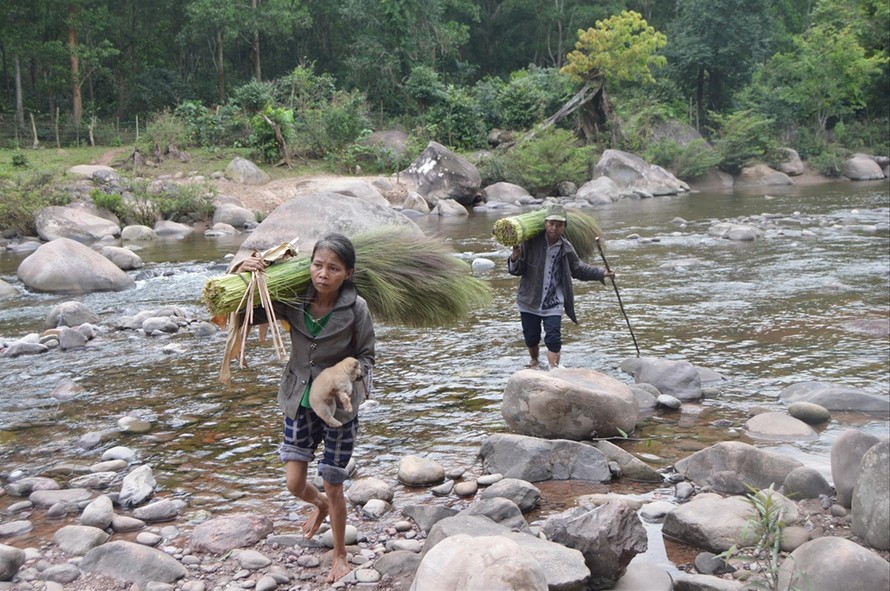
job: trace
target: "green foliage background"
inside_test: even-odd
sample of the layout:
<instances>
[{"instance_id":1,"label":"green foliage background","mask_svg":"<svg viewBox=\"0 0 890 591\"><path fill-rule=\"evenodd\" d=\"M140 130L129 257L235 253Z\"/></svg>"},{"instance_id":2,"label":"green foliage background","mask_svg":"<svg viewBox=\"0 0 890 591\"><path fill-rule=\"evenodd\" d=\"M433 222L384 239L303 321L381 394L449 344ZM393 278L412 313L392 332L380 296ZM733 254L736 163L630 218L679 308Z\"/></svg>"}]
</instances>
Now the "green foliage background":
<instances>
[{"instance_id":1,"label":"green foliage background","mask_svg":"<svg viewBox=\"0 0 890 591\"><path fill-rule=\"evenodd\" d=\"M372 130L397 128L409 133L414 151L431 139L466 153L487 148L490 129L509 129L519 138L559 110L587 81L602 84L611 102L599 96L608 137L596 135L594 153L610 147L635 151L689 179L716 165L730 172L769 155L776 145L794 148L828 172L846 151L890 152L890 35L890 8L885 0L625 0L540 2L531 0L263 0L248 5L234 0L156 0L148 11L140 3L85 0L63 4L8 0L0 17L0 40L7 58L0 63L0 148L28 148L33 142L61 147L86 144L137 145L148 154L164 155L170 148L249 149L254 157L272 164L284 157L269 121L278 127L296 159L321 159L332 169L351 170L357 165L383 170L396 168L407 156L363 143ZM698 138L663 137L658 130L670 122L697 131ZM581 138L585 115L582 109L557 124ZM79 62L76 76L72 68L72 54ZM67 42L76 31L77 46Z\"/></svg>"}]
</instances>

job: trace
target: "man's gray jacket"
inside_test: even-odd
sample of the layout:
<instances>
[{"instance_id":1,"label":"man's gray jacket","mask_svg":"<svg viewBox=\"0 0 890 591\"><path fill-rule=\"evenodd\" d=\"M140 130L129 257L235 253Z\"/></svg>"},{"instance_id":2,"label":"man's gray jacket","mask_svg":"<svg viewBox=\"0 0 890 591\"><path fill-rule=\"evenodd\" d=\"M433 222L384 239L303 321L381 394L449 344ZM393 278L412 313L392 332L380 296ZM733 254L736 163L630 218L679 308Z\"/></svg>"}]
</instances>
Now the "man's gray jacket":
<instances>
[{"instance_id":1,"label":"man's gray jacket","mask_svg":"<svg viewBox=\"0 0 890 591\"><path fill-rule=\"evenodd\" d=\"M548 248L545 231L520 244L520 256L515 262L508 258L508 272L512 275L521 277L516 299L519 306L529 310L539 310L541 305L543 287L543 276ZM605 269L584 263L577 254L570 242L563 237L560 241L560 259L562 266L561 280L564 297L564 309L567 315L573 322L577 323L574 307L574 301L572 285L572 278L584 281L596 280L604 283Z\"/></svg>"}]
</instances>

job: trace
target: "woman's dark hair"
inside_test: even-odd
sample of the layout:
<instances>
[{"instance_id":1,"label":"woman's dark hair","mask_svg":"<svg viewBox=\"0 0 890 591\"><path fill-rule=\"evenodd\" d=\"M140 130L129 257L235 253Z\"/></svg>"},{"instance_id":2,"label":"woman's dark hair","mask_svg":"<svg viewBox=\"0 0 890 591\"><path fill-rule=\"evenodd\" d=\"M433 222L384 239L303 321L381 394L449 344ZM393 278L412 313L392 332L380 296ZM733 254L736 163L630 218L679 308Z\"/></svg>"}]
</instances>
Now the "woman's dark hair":
<instances>
[{"instance_id":1,"label":"woman's dark hair","mask_svg":"<svg viewBox=\"0 0 890 591\"><path fill-rule=\"evenodd\" d=\"M331 233L326 235L314 244L310 260L314 259L315 253L320 249L327 249L332 251L343 263L347 270L354 270L356 257L354 245L347 236L337 233Z\"/></svg>"}]
</instances>

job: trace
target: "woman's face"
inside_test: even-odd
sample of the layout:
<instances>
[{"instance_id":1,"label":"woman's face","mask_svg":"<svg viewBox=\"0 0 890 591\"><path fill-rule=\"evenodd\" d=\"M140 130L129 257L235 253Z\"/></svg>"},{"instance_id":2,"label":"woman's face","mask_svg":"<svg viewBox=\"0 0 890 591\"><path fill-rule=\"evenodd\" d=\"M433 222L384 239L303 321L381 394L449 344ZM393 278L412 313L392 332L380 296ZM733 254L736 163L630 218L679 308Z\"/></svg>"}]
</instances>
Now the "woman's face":
<instances>
[{"instance_id":1,"label":"woman's face","mask_svg":"<svg viewBox=\"0 0 890 591\"><path fill-rule=\"evenodd\" d=\"M352 277L352 270L346 268L344 263L331 249L319 248L315 253L310 265L310 274L313 285L320 295L334 295L338 293L344 281Z\"/></svg>"}]
</instances>

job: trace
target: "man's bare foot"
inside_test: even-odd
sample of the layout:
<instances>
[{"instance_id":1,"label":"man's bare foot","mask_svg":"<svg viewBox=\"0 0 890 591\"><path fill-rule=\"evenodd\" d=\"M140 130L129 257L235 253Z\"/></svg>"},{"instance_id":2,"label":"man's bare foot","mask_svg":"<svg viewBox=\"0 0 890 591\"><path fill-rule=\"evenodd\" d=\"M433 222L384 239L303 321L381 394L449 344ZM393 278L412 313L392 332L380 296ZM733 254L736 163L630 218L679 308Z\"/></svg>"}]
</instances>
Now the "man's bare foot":
<instances>
[{"instance_id":1,"label":"man's bare foot","mask_svg":"<svg viewBox=\"0 0 890 591\"><path fill-rule=\"evenodd\" d=\"M349 573L351 569L348 564L346 556L333 556L331 569L327 579L327 583L334 583Z\"/></svg>"},{"instance_id":2,"label":"man's bare foot","mask_svg":"<svg viewBox=\"0 0 890 591\"><path fill-rule=\"evenodd\" d=\"M315 507L314 511L307 519L302 526L302 534L305 539L311 539L317 532L319 528L324 521L328 514L328 506L326 497L322 493L319 496L321 503Z\"/></svg>"}]
</instances>

